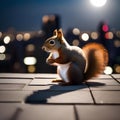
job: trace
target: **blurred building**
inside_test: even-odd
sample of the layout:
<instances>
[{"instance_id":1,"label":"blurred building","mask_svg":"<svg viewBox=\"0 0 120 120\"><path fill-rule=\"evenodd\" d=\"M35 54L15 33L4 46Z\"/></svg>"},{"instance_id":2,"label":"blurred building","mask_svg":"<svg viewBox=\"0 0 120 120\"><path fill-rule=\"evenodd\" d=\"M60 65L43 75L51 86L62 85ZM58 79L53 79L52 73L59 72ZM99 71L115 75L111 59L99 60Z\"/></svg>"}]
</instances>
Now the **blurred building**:
<instances>
[{"instance_id":1,"label":"blurred building","mask_svg":"<svg viewBox=\"0 0 120 120\"><path fill-rule=\"evenodd\" d=\"M46 38L51 37L53 35L53 31L56 29L59 29L60 27L60 17L57 15L45 15L44 17L43 15L42 22L43 22L42 29L45 33L46 34Z\"/></svg>"}]
</instances>

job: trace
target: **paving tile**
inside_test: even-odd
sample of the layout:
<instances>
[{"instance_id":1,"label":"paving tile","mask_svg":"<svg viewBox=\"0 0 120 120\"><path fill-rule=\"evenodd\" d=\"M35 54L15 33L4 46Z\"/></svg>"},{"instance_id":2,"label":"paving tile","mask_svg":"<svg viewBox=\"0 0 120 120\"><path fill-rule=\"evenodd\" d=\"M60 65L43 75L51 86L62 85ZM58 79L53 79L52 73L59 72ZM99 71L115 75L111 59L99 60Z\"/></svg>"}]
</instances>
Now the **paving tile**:
<instances>
[{"instance_id":1,"label":"paving tile","mask_svg":"<svg viewBox=\"0 0 120 120\"><path fill-rule=\"evenodd\" d=\"M111 75L115 78L120 78L120 74L113 74Z\"/></svg>"},{"instance_id":2,"label":"paving tile","mask_svg":"<svg viewBox=\"0 0 120 120\"><path fill-rule=\"evenodd\" d=\"M43 90L49 90L50 89L50 85L45 85L47 86L26 86L22 89L26 91L30 91Z\"/></svg>"},{"instance_id":3,"label":"paving tile","mask_svg":"<svg viewBox=\"0 0 120 120\"><path fill-rule=\"evenodd\" d=\"M105 91L103 90L112 91L120 91L120 86L112 85L106 85L104 86L90 86L90 89L93 90L98 90L101 91L99 90Z\"/></svg>"},{"instance_id":4,"label":"paving tile","mask_svg":"<svg viewBox=\"0 0 120 120\"><path fill-rule=\"evenodd\" d=\"M26 98L26 103L34 103L32 104L39 103L50 103L54 104L52 103L65 104L70 104L81 103L85 104L83 103L89 103L89 104L93 103L93 101L89 91L78 90L72 91L49 91L44 90L40 91L37 91L32 94Z\"/></svg>"},{"instance_id":5,"label":"paving tile","mask_svg":"<svg viewBox=\"0 0 120 120\"><path fill-rule=\"evenodd\" d=\"M101 91L92 91L93 95L95 99L96 103L101 104L120 104L120 91L103 91L105 92Z\"/></svg>"},{"instance_id":6,"label":"paving tile","mask_svg":"<svg viewBox=\"0 0 120 120\"><path fill-rule=\"evenodd\" d=\"M25 100L23 99L27 98L25 97L31 94L33 92L29 91L0 91L0 102L21 102Z\"/></svg>"},{"instance_id":7,"label":"paving tile","mask_svg":"<svg viewBox=\"0 0 120 120\"><path fill-rule=\"evenodd\" d=\"M35 85L30 86L32 85L26 86L22 89L25 90L31 90L29 91L33 90L31 91L39 90L43 90L56 91L68 91L72 90L70 91L75 90L85 90L89 91L89 89L87 85L83 84L83 85L72 86L68 86L54 85L47 85L39 86L41 85L33 86Z\"/></svg>"},{"instance_id":8,"label":"paving tile","mask_svg":"<svg viewBox=\"0 0 120 120\"><path fill-rule=\"evenodd\" d=\"M20 84L18 83L23 84L27 84L31 81L33 80L31 79L26 79L28 78L24 79L19 79L21 78L17 79L10 78L8 79L4 78L0 78L0 84L3 83L15 83Z\"/></svg>"},{"instance_id":9,"label":"paving tile","mask_svg":"<svg viewBox=\"0 0 120 120\"><path fill-rule=\"evenodd\" d=\"M0 120L75 120L75 118L73 106L69 105L70 106L66 105L54 105L56 106L50 105L34 105L18 104L0 104L0 108L4 108L2 109L0 109Z\"/></svg>"},{"instance_id":10,"label":"paving tile","mask_svg":"<svg viewBox=\"0 0 120 120\"><path fill-rule=\"evenodd\" d=\"M22 90L22 88L26 85L24 84L0 84L0 90Z\"/></svg>"},{"instance_id":11,"label":"paving tile","mask_svg":"<svg viewBox=\"0 0 120 120\"><path fill-rule=\"evenodd\" d=\"M0 103L0 120L18 120L16 119L18 118L14 119L15 117L16 110L18 113L18 110L20 114L21 108L18 106L22 105L17 103L10 104L12 103Z\"/></svg>"},{"instance_id":12,"label":"paving tile","mask_svg":"<svg viewBox=\"0 0 120 120\"><path fill-rule=\"evenodd\" d=\"M44 78L48 79L46 78L54 79L60 77L56 74L52 73L53 74L48 73L40 74L42 73L38 74L35 74L35 78Z\"/></svg>"},{"instance_id":13,"label":"paving tile","mask_svg":"<svg viewBox=\"0 0 120 120\"><path fill-rule=\"evenodd\" d=\"M59 84L54 82L53 84L52 79L34 79L28 84L31 85L35 85L33 86L38 85L52 85Z\"/></svg>"},{"instance_id":14,"label":"paving tile","mask_svg":"<svg viewBox=\"0 0 120 120\"><path fill-rule=\"evenodd\" d=\"M120 105L115 106L111 105L106 105L108 106L104 105L98 105L100 106L96 105L92 106L94 105L87 105L83 106L81 105L77 105L76 107L78 116L78 120L120 120Z\"/></svg>"},{"instance_id":15,"label":"paving tile","mask_svg":"<svg viewBox=\"0 0 120 120\"><path fill-rule=\"evenodd\" d=\"M86 84L79 85L73 86L75 85L71 86L62 86L57 83L53 83L51 79L36 79L32 80L29 84L29 86L49 86L52 87L48 90L71 90L78 89L85 90L89 90ZM33 87L33 88L34 88L35 87Z\"/></svg>"},{"instance_id":16,"label":"paving tile","mask_svg":"<svg viewBox=\"0 0 120 120\"><path fill-rule=\"evenodd\" d=\"M38 120L75 120L74 109L73 111L73 106L71 106L63 105L65 106L61 105L62 106L57 105L53 106L54 105L48 105L50 106L44 105L45 106L40 105L42 106L29 106L24 109L24 111L18 119L19 120L35 120L33 119Z\"/></svg>"},{"instance_id":17,"label":"paving tile","mask_svg":"<svg viewBox=\"0 0 120 120\"><path fill-rule=\"evenodd\" d=\"M92 78L87 81L91 81L94 80L92 81L104 80L114 80L114 78Z\"/></svg>"},{"instance_id":18,"label":"paving tile","mask_svg":"<svg viewBox=\"0 0 120 120\"><path fill-rule=\"evenodd\" d=\"M117 80L120 84L120 78L119 78Z\"/></svg>"},{"instance_id":19,"label":"paving tile","mask_svg":"<svg viewBox=\"0 0 120 120\"><path fill-rule=\"evenodd\" d=\"M91 80L87 81L87 84L90 86L98 86L111 85L120 85L118 82L113 79L110 79L106 80L103 79L99 80Z\"/></svg>"},{"instance_id":20,"label":"paving tile","mask_svg":"<svg viewBox=\"0 0 120 120\"><path fill-rule=\"evenodd\" d=\"M33 77L37 74L25 73L0 73L0 78L35 78Z\"/></svg>"},{"instance_id":21,"label":"paving tile","mask_svg":"<svg viewBox=\"0 0 120 120\"><path fill-rule=\"evenodd\" d=\"M85 84L81 84L83 85L76 85L64 86L58 85L54 85L50 87L50 90L57 90L64 91L68 91L81 90L85 90L89 91L89 89L87 85Z\"/></svg>"},{"instance_id":22,"label":"paving tile","mask_svg":"<svg viewBox=\"0 0 120 120\"><path fill-rule=\"evenodd\" d=\"M113 78L109 75L102 74L97 77L92 78L94 79L98 79L105 78L109 79L107 78Z\"/></svg>"}]
</instances>

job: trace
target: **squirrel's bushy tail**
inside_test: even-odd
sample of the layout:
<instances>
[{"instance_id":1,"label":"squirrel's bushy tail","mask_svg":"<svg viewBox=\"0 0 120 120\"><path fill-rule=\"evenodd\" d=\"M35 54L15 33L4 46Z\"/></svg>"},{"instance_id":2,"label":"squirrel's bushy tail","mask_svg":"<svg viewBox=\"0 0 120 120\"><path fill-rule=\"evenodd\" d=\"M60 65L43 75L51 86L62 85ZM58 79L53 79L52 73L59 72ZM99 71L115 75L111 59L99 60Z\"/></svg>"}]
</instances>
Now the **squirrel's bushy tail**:
<instances>
[{"instance_id":1,"label":"squirrel's bushy tail","mask_svg":"<svg viewBox=\"0 0 120 120\"><path fill-rule=\"evenodd\" d=\"M87 58L87 69L85 73L85 80L87 80L93 77L95 77L99 75L101 73L102 73L105 68L106 64L107 66L108 60L108 54L107 50L103 47L103 45L95 43L90 43L86 45L82 48Z\"/></svg>"}]
</instances>

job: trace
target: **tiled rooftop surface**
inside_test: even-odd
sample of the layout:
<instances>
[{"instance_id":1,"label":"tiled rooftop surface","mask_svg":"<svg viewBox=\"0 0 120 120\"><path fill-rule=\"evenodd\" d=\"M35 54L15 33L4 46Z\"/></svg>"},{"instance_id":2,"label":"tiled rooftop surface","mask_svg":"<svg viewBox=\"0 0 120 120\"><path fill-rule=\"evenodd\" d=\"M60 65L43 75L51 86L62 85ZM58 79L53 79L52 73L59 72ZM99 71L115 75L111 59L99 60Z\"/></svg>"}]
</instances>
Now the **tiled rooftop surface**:
<instances>
[{"instance_id":1,"label":"tiled rooftop surface","mask_svg":"<svg viewBox=\"0 0 120 120\"><path fill-rule=\"evenodd\" d=\"M0 120L120 120L120 74L105 75L101 75L97 78L94 78L85 83L81 85L73 86L60 86L60 85L56 83L54 83L50 82L58 76L55 74L20 74L4 73L0 73Z\"/></svg>"}]
</instances>

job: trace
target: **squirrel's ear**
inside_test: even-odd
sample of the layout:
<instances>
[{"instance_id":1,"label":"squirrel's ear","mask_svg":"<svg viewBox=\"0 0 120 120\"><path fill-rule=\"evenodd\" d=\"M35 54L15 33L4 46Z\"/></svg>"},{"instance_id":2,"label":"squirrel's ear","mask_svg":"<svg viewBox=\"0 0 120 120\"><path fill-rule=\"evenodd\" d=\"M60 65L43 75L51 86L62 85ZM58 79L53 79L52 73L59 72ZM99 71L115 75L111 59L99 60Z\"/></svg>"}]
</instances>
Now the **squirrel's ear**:
<instances>
[{"instance_id":1,"label":"squirrel's ear","mask_svg":"<svg viewBox=\"0 0 120 120\"><path fill-rule=\"evenodd\" d=\"M58 32L57 38L58 36L58 38L62 38L63 34L62 29L59 29Z\"/></svg>"},{"instance_id":2,"label":"squirrel's ear","mask_svg":"<svg viewBox=\"0 0 120 120\"><path fill-rule=\"evenodd\" d=\"M56 36L57 36L57 29L56 29L53 31L53 35Z\"/></svg>"}]
</instances>

